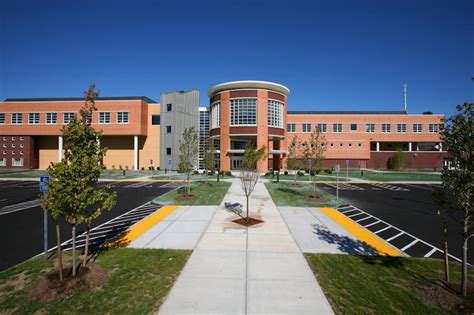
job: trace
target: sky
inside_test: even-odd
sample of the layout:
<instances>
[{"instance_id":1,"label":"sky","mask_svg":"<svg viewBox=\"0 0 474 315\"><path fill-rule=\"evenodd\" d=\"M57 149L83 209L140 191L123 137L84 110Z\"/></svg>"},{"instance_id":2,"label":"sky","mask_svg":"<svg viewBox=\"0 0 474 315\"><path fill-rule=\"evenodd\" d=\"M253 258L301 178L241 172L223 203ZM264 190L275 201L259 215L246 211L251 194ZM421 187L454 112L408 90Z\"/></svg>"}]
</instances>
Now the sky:
<instances>
[{"instance_id":1,"label":"sky","mask_svg":"<svg viewBox=\"0 0 474 315\"><path fill-rule=\"evenodd\" d=\"M408 84L408 113L428 111L449 115L455 114L455 104L474 100L474 1L399 0L369 1L278 1L161 1L55 0L27 1L0 0L0 98L59 97L80 97L90 83L95 83L102 96L147 96L159 102L161 92L200 89L202 105L209 105L207 90L215 84L238 80L260 80L276 82L287 86L291 91L288 101L288 110L403 110L402 84Z\"/></svg>"}]
</instances>

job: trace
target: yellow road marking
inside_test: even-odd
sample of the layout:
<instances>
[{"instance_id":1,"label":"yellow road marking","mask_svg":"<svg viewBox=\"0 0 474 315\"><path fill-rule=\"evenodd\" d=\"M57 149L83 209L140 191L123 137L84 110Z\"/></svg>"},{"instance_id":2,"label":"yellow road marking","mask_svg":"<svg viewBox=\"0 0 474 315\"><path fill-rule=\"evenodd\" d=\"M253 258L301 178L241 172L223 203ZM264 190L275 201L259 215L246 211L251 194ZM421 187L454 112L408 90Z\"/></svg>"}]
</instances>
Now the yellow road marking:
<instances>
[{"instance_id":1,"label":"yellow road marking","mask_svg":"<svg viewBox=\"0 0 474 315\"><path fill-rule=\"evenodd\" d=\"M151 179L114 179L116 180L111 180L109 181L116 182L188 182L188 180L168 179L159 179L155 180ZM192 182L192 180L189 180L189 182Z\"/></svg>"},{"instance_id":2,"label":"yellow road marking","mask_svg":"<svg viewBox=\"0 0 474 315\"><path fill-rule=\"evenodd\" d=\"M139 237L151 228L160 222L165 218L176 210L179 206L172 205L168 205L161 208L156 211L135 224L129 228L126 232L107 244L107 247L119 247L126 246Z\"/></svg>"},{"instance_id":3,"label":"yellow road marking","mask_svg":"<svg viewBox=\"0 0 474 315\"><path fill-rule=\"evenodd\" d=\"M365 228L356 223L342 214L334 208L320 208L323 213L324 213L333 220L359 240L365 243L374 249L379 255L390 256L403 256L397 249L386 242L376 235L371 232Z\"/></svg>"}]
</instances>

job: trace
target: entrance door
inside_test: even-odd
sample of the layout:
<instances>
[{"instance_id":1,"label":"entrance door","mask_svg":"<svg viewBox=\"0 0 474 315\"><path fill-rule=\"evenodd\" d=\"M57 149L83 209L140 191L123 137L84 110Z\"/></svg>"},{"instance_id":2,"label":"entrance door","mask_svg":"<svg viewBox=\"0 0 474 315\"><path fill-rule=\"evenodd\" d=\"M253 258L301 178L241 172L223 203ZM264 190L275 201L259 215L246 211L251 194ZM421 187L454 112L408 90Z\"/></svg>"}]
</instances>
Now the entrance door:
<instances>
[{"instance_id":1,"label":"entrance door","mask_svg":"<svg viewBox=\"0 0 474 315\"><path fill-rule=\"evenodd\" d=\"M232 156L231 161L232 159L232 170L240 169L242 167L243 157L244 156Z\"/></svg>"}]
</instances>

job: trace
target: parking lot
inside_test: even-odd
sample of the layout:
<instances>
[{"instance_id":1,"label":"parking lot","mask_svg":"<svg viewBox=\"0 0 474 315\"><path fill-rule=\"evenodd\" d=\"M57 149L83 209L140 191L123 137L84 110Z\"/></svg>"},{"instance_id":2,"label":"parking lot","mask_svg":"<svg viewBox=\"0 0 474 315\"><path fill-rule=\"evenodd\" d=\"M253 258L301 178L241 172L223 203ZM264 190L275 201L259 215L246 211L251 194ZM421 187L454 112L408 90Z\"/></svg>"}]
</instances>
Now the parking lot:
<instances>
[{"instance_id":1,"label":"parking lot","mask_svg":"<svg viewBox=\"0 0 474 315\"><path fill-rule=\"evenodd\" d=\"M32 181L0 181L0 236L1 240L0 249L3 253L0 258L0 271L43 252L43 210L40 206L40 200L39 183ZM169 191L175 187L177 183L155 182L112 182L112 189L117 192L117 204L113 209L97 219L93 226L94 230L91 233L91 244L97 244L122 232L131 225L152 212L156 211L159 207L150 203L153 198ZM49 216L48 225L48 245L51 249L56 246L55 221ZM58 221L63 242L71 238L71 228L65 221ZM78 245L83 246L83 236L79 236L86 230L83 226L78 226Z\"/></svg>"},{"instance_id":2,"label":"parking lot","mask_svg":"<svg viewBox=\"0 0 474 315\"><path fill-rule=\"evenodd\" d=\"M397 248L410 256L418 257L443 258L443 252L442 219L437 213L438 206L432 201L432 193L440 185L420 184L399 184L376 183L372 184L339 184L339 196L345 200L348 204L337 208L341 213L373 232ZM462 241L460 225L454 219L447 217L449 252L452 260L460 260L462 253ZM318 184L320 188L335 195L336 184ZM469 251L469 263L474 263L474 253ZM468 246L472 246L472 240Z\"/></svg>"}]
</instances>

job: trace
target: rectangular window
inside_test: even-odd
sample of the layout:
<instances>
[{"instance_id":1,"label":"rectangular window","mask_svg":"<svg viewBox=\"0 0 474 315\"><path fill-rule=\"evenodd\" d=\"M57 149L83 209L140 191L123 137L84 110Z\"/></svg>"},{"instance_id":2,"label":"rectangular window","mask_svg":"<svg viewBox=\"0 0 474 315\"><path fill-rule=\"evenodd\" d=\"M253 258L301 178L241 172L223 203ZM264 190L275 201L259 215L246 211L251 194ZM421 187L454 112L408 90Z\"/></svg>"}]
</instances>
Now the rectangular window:
<instances>
[{"instance_id":1,"label":"rectangular window","mask_svg":"<svg viewBox=\"0 0 474 315\"><path fill-rule=\"evenodd\" d=\"M40 120L40 114L38 113L29 113L29 124L39 124Z\"/></svg>"},{"instance_id":2,"label":"rectangular window","mask_svg":"<svg viewBox=\"0 0 474 315\"><path fill-rule=\"evenodd\" d=\"M256 125L257 121L257 99L230 99L230 106L231 124L232 126L241 125Z\"/></svg>"},{"instance_id":3,"label":"rectangular window","mask_svg":"<svg viewBox=\"0 0 474 315\"><path fill-rule=\"evenodd\" d=\"M0 113L0 124L5 124L5 113Z\"/></svg>"},{"instance_id":4,"label":"rectangular window","mask_svg":"<svg viewBox=\"0 0 474 315\"><path fill-rule=\"evenodd\" d=\"M172 131L172 126L171 125L167 125L166 127L166 131L167 133L171 133Z\"/></svg>"},{"instance_id":5,"label":"rectangular window","mask_svg":"<svg viewBox=\"0 0 474 315\"><path fill-rule=\"evenodd\" d=\"M294 123L288 123L287 126L287 132L291 133L295 133L296 131L296 124Z\"/></svg>"},{"instance_id":6,"label":"rectangular window","mask_svg":"<svg viewBox=\"0 0 474 315\"><path fill-rule=\"evenodd\" d=\"M172 111L172 104L167 104L166 107L167 105L167 109L168 113L170 111Z\"/></svg>"},{"instance_id":7,"label":"rectangular window","mask_svg":"<svg viewBox=\"0 0 474 315\"><path fill-rule=\"evenodd\" d=\"M423 132L422 124L413 124L413 132L415 133L419 133Z\"/></svg>"},{"instance_id":8,"label":"rectangular window","mask_svg":"<svg viewBox=\"0 0 474 315\"><path fill-rule=\"evenodd\" d=\"M166 148L166 153L167 155L171 155L171 148Z\"/></svg>"},{"instance_id":9,"label":"rectangular window","mask_svg":"<svg viewBox=\"0 0 474 315\"><path fill-rule=\"evenodd\" d=\"M303 123L302 126L302 132L305 133L311 133L311 124L307 123Z\"/></svg>"},{"instance_id":10,"label":"rectangular window","mask_svg":"<svg viewBox=\"0 0 474 315\"><path fill-rule=\"evenodd\" d=\"M366 124L366 132L369 133L374 133L375 131L375 124L371 123L367 123L369 124Z\"/></svg>"},{"instance_id":11,"label":"rectangular window","mask_svg":"<svg viewBox=\"0 0 474 315\"><path fill-rule=\"evenodd\" d=\"M128 124L129 122L129 113L127 112L117 112L117 117L116 119L118 124Z\"/></svg>"},{"instance_id":12,"label":"rectangular window","mask_svg":"<svg viewBox=\"0 0 474 315\"><path fill-rule=\"evenodd\" d=\"M14 158L12 158L12 166L20 167L24 166L24 163L23 158L18 159L18 160Z\"/></svg>"},{"instance_id":13,"label":"rectangular window","mask_svg":"<svg viewBox=\"0 0 474 315\"><path fill-rule=\"evenodd\" d=\"M160 125L160 115L152 115L152 125Z\"/></svg>"},{"instance_id":14,"label":"rectangular window","mask_svg":"<svg viewBox=\"0 0 474 315\"><path fill-rule=\"evenodd\" d=\"M56 124L57 122L57 113L46 113L46 124Z\"/></svg>"},{"instance_id":15,"label":"rectangular window","mask_svg":"<svg viewBox=\"0 0 474 315\"><path fill-rule=\"evenodd\" d=\"M3 157L0 161L0 166L7 166L6 161L7 161L5 157Z\"/></svg>"},{"instance_id":16,"label":"rectangular window","mask_svg":"<svg viewBox=\"0 0 474 315\"><path fill-rule=\"evenodd\" d=\"M99 112L99 124L110 124L110 112Z\"/></svg>"},{"instance_id":17,"label":"rectangular window","mask_svg":"<svg viewBox=\"0 0 474 315\"><path fill-rule=\"evenodd\" d=\"M283 112L284 104L280 102L272 100L268 100L268 126L283 128Z\"/></svg>"},{"instance_id":18,"label":"rectangular window","mask_svg":"<svg viewBox=\"0 0 474 315\"><path fill-rule=\"evenodd\" d=\"M63 113L63 124L69 124L69 123L74 117L75 113L71 112L65 112L67 113Z\"/></svg>"},{"instance_id":19,"label":"rectangular window","mask_svg":"<svg viewBox=\"0 0 474 315\"><path fill-rule=\"evenodd\" d=\"M350 126L350 131L352 132L357 131L357 124L351 123Z\"/></svg>"},{"instance_id":20,"label":"rectangular window","mask_svg":"<svg viewBox=\"0 0 474 315\"><path fill-rule=\"evenodd\" d=\"M439 124L429 124L429 132L432 133L437 133L439 129Z\"/></svg>"},{"instance_id":21,"label":"rectangular window","mask_svg":"<svg viewBox=\"0 0 474 315\"><path fill-rule=\"evenodd\" d=\"M390 133L391 131L391 124L382 124L382 132L385 133Z\"/></svg>"},{"instance_id":22,"label":"rectangular window","mask_svg":"<svg viewBox=\"0 0 474 315\"><path fill-rule=\"evenodd\" d=\"M407 129L406 126L407 128L406 124L397 124L397 132L400 133L406 133L407 130L405 129Z\"/></svg>"},{"instance_id":23,"label":"rectangular window","mask_svg":"<svg viewBox=\"0 0 474 315\"><path fill-rule=\"evenodd\" d=\"M14 124L22 124L22 113L12 113L11 116L11 123Z\"/></svg>"},{"instance_id":24,"label":"rectangular window","mask_svg":"<svg viewBox=\"0 0 474 315\"><path fill-rule=\"evenodd\" d=\"M343 129L342 128L342 124L340 123L336 123L334 124L333 125L333 132L336 133L341 133Z\"/></svg>"},{"instance_id":25,"label":"rectangular window","mask_svg":"<svg viewBox=\"0 0 474 315\"><path fill-rule=\"evenodd\" d=\"M327 131L327 124L323 123L318 123L317 126L319 132L322 133L326 133Z\"/></svg>"},{"instance_id":26,"label":"rectangular window","mask_svg":"<svg viewBox=\"0 0 474 315\"><path fill-rule=\"evenodd\" d=\"M211 105L210 109L211 111L211 128L216 128L220 127L220 102L216 102L212 104Z\"/></svg>"}]
</instances>

